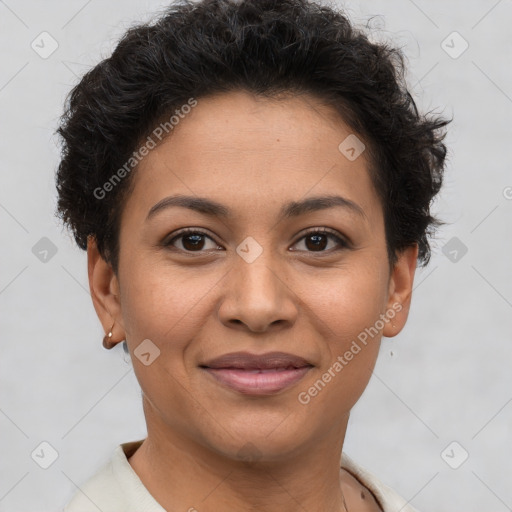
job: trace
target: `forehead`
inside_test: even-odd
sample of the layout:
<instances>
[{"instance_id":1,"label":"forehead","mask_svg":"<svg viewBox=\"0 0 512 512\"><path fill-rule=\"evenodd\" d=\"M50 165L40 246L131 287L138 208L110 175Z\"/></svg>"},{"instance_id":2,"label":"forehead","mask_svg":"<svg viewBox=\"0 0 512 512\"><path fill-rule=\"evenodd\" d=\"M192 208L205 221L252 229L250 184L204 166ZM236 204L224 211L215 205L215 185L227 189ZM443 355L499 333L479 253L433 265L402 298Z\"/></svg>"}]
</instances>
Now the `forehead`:
<instances>
[{"instance_id":1,"label":"forehead","mask_svg":"<svg viewBox=\"0 0 512 512\"><path fill-rule=\"evenodd\" d=\"M175 147L184 145L184 149L201 148L202 153L209 151L217 154L221 149L228 158L231 152L239 156L240 151L259 154L285 150L292 150L303 153L324 151L326 147L322 143L327 133L337 138L351 131L338 114L331 108L321 103L314 97L307 95L296 96L289 94L274 98L260 97L244 91L235 91L199 99L196 107L182 119L172 132Z\"/></svg>"},{"instance_id":2,"label":"forehead","mask_svg":"<svg viewBox=\"0 0 512 512\"><path fill-rule=\"evenodd\" d=\"M311 96L290 96L273 99L262 98L241 91L197 99L198 103L190 113L182 116L169 137L153 150L140 162L134 177L132 207L144 209L146 213L154 204L167 195L176 194L207 196L224 203L228 202L248 211L281 206L283 202L300 199L308 195L322 195L337 192L359 203L366 210L372 210L377 199L368 172L365 151L357 158L347 158L344 141L360 143L355 149L360 152L363 143L334 110L324 105Z\"/></svg>"}]
</instances>

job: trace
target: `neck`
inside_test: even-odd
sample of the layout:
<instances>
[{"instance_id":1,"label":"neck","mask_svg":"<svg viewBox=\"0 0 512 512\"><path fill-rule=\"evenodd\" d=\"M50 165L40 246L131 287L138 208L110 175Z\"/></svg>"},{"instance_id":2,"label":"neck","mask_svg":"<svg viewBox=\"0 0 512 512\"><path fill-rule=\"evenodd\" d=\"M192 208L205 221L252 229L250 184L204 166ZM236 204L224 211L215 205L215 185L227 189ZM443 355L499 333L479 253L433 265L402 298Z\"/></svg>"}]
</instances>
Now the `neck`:
<instances>
[{"instance_id":1,"label":"neck","mask_svg":"<svg viewBox=\"0 0 512 512\"><path fill-rule=\"evenodd\" d=\"M243 451L245 460L236 460L199 444L189 436L152 427L148 421L148 437L128 461L152 496L164 509L209 512L246 510L272 512L295 512L299 510L330 512L345 511L340 480L340 459L348 417L346 420L320 439L278 459L262 453L248 442Z\"/></svg>"}]
</instances>

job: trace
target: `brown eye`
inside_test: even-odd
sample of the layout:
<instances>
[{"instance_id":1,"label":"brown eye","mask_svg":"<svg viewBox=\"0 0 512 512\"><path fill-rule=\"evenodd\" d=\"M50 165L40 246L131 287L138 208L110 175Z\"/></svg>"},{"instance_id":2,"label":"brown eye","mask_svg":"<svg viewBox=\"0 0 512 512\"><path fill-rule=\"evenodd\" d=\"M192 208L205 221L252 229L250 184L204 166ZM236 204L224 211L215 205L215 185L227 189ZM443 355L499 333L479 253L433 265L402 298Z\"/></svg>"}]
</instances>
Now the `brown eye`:
<instances>
[{"instance_id":1,"label":"brown eye","mask_svg":"<svg viewBox=\"0 0 512 512\"><path fill-rule=\"evenodd\" d=\"M349 245L341 238L330 231L322 230L316 230L308 233L300 239L297 243L304 241L305 250L308 252L330 252L333 247L332 245L326 250L329 244L329 240L334 240L334 250L337 246L345 249Z\"/></svg>"},{"instance_id":2,"label":"brown eye","mask_svg":"<svg viewBox=\"0 0 512 512\"><path fill-rule=\"evenodd\" d=\"M328 237L324 234L312 234L305 237L306 248L313 250L324 250L328 243Z\"/></svg>"},{"instance_id":3,"label":"brown eye","mask_svg":"<svg viewBox=\"0 0 512 512\"><path fill-rule=\"evenodd\" d=\"M183 247L187 250L191 250L202 249L204 246L205 241L204 239L204 235L200 234L189 234L181 237L182 239L182 243Z\"/></svg>"},{"instance_id":4,"label":"brown eye","mask_svg":"<svg viewBox=\"0 0 512 512\"><path fill-rule=\"evenodd\" d=\"M209 236L205 232L190 229L179 233L170 240L164 243L164 246L168 247L172 246L180 250L188 252L204 252L203 249L209 250L219 248L218 244ZM207 241L211 241L211 247L207 247Z\"/></svg>"}]
</instances>

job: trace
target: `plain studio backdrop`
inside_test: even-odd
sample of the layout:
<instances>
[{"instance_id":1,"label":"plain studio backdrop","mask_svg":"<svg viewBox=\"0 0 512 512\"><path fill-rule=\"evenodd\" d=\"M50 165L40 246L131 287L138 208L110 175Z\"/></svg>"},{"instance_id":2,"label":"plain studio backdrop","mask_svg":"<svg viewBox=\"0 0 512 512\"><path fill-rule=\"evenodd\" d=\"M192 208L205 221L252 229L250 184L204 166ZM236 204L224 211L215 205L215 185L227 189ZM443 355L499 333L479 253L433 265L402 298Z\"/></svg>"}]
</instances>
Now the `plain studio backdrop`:
<instances>
[{"instance_id":1,"label":"plain studio backdrop","mask_svg":"<svg viewBox=\"0 0 512 512\"><path fill-rule=\"evenodd\" d=\"M417 271L410 318L404 330L395 339L383 339L381 354L367 390L352 412L344 450L422 511L500 512L512 509L512 380L511 376L512 260L512 151L510 123L512 116L512 70L511 1L367 0L332 4L344 8L359 27L371 20L372 38L389 40L403 48L408 58L408 83L420 108L455 116L448 135L449 157L444 189L434 209L448 225L441 229L433 243L433 257L427 269ZM55 132L67 93L85 71L111 53L119 36L134 22L148 20L168 4L162 0L0 1L0 129L2 261L0 275L1 348L0 369L0 512L59 511L78 487L109 459L116 445L146 436L139 385L120 345L108 352L101 345L103 331L95 314L88 289L85 252L78 250L53 215L56 202L54 175L60 157Z\"/></svg>"}]
</instances>

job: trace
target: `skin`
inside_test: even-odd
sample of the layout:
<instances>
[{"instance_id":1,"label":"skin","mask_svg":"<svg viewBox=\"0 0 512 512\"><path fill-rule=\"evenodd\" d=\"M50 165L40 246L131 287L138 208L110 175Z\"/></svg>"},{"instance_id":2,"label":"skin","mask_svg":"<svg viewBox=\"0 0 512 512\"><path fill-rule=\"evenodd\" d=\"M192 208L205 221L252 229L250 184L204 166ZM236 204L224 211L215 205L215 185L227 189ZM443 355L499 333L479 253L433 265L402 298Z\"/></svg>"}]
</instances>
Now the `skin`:
<instances>
[{"instance_id":1,"label":"skin","mask_svg":"<svg viewBox=\"0 0 512 512\"><path fill-rule=\"evenodd\" d=\"M148 437L128 461L152 495L166 510L231 511L343 511L343 496L349 510L380 510L368 489L339 465L350 410L366 388L378 354L381 336L394 337L404 327L408 315L418 251L417 245L404 250L391 270L387 256L382 207L370 180L366 152L351 162L337 148L352 131L336 113L309 96L268 100L240 91L198 99L198 105L179 123L170 137L145 157L133 177L135 185L123 209L120 230L120 251L118 275L99 254L93 237L88 246L89 283L95 308L106 333L114 321L113 342L127 341L136 375L142 389ZM301 381L277 394L254 397L224 388L198 366L205 361L236 350L258 354L279 350L303 357L314 365ZM401 304L401 311L306 405L296 398L314 384L365 330L396 304ZM228 217L211 216L182 207L168 207L146 220L149 210L162 199L178 194L204 197L221 203L231 211ZM279 218L280 207L289 202L333 194L345 197L360 206L364 216L340 206L307 212L297 217ZM250 235L264 250L251 264L238 255L235 249ZM160 355L146 367L133 352L147 338L160 349ZM305 232L311 228L329 228L350 242L346 247L330 236L322 237L319 249ZM180 229L191 227L208 233L195 250L189 236L165 246ZM253 461L243 460L239 450L253 455Z\"/></svg>"}]
</instances>

